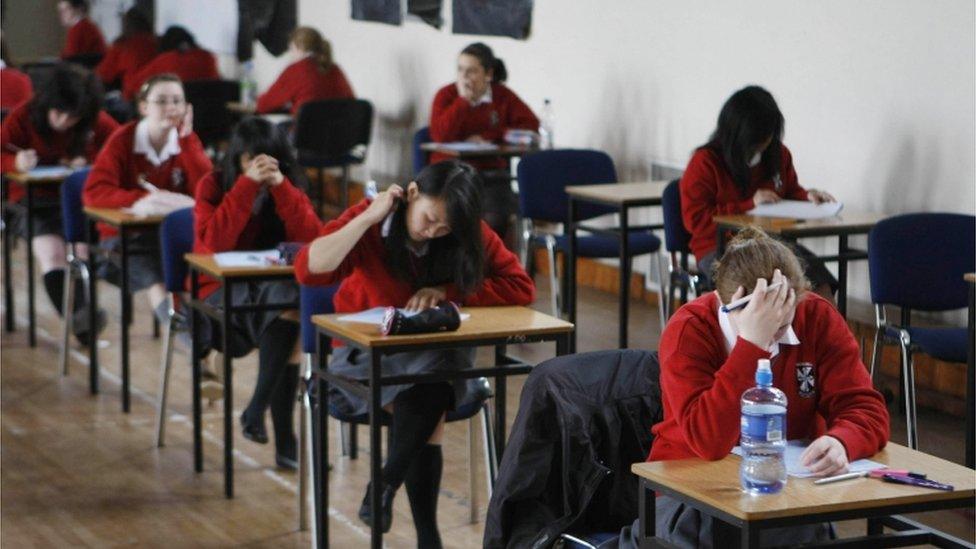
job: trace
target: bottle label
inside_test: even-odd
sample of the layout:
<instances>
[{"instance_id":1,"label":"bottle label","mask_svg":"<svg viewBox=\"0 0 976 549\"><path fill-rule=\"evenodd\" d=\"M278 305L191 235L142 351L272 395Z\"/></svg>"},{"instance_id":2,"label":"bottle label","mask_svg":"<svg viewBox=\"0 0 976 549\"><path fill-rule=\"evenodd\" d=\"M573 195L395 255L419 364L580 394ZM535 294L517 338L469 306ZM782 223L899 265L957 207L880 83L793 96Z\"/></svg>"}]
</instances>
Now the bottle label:
<instances>
[{"instance_id":1,"label":"bottle label","mask_svg":"<svg viewBox=\"0 0 976 549\"><path fill-rule=\"evenodd\" d=\"M741 418L741 436L755 440L764 440L768 442L778 442L784 440L785 422L785 410L778 406L758 406L755 408L770 408L775 410L764 411L760 410L750 411L743 411Z\"/></svg>"}]
</instances>

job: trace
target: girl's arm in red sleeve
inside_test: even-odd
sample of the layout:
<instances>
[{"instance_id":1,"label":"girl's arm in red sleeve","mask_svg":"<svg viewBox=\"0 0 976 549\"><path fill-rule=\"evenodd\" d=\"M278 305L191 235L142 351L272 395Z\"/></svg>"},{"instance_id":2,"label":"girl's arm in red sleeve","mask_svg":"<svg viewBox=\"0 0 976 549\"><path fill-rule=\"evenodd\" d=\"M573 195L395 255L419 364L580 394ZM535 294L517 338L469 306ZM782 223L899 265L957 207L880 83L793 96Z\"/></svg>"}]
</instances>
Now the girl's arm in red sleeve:
<instances>
[{"instance_id":1,"label":"girl's arm in red sleeve","mask_svg":"<svg viewBox=\"0 0 976 549\"><path fill-rule=\"evenodd\" d=\"M93 147L88 161L93 162L101 149L105 146L111 136L120 126L118 122L104 111L100 111L96 119L92 141Z\"/></svg>"},{"instance_id":2,"label":"girl's arm in red sleeve","mask_svg":"<svg viewBox=\"0 0 976 549\"><path fill-rule=\"evenodd\" d=\"M294 88L294 84L291 80L290 76L291 72L289 66L265 92L258 97L255 108L257 113L267 113L282 109L288 103L293 100L291 92Z\"/></svg>"},{"instance_id":3,"label":"girl's arm in red sleeve","mask_svg":"<svg viewBox=\"0 0 976 549\"><path fill-rule=\"evenodd\" d=\"M359 240L348 253L336 269L328 272L318 273L311 273L309 266L309 255L311 244L304 246L296 256L294 266L296 279L300 284L311 285L329 285L337 283L350 274L355 266L362 261L364 245L364 240L370 235L368 230ZM348 208L337 218L330 221L323 226L318 236L320 237L327 236L338 231L368 208L370 201L364 200L359 203Z\"/></svg>"},{"instance_id":4,"label":"girl's arm in red sleeve","mask_svg":"<svg viewBox=\"0 0 976 549\"><path fill-rule=\"evenodd\" d=\"M61 58L64 59L71 57L78 54L80 49L80 40L81 36L79 30L79 26L76 24L68 30L63 48L61 52Z\"/></svg>"},{"instance_id":5,"label":"girl's arm in red sleeve","mask_svg":"<svg viewBox=\"0 0 976 549\"><path fill-rule=\"evenodd\" d=\"M508 115L508 119L502 132L500 138L504 136L504 131L508 129L521 129L535 131L539 131L540 121L532 111L515 93L509 90L510 100Z\"/></svg>"},{"instance_id":6,"label":"girl's arm in red sleeve","mask_svg":"<svg viewBox=\"0 0 976 549\"><path fill-rule=\"evenodd\" d=\"M439 142L446 142L461 141L470 136L461 134L461 127L467 112L471 107L467 100L460 96L449 86L440 90L435 96L432 108L430 126L429 130L432 140Z\"/></svg>"},{"instance_id":7,"label":"girl's arm in red sleeve","mask_svg":"<svg viewBox=\"0 0 976 549\"><path fill-rule=\"evenodd\" d=\"M195 197L198 183L205 175L212 171L213 167L211 159L207 155L200 140L194 132L180 140L180 150L181 164L183 165L186 177L187 189L187 194Z\"/></svg>"},{"instance_id":8,"label":"girl's arm in red sleeve","mask_svg":"<svg viewBox=\"0 0 976 549\"><path fill-rule=\"evenodd\" d=\"M117 138L110 140L98 155L84 186L82 196L85 206L112 208L128 207L148 193L139 187L129 188L124 187L123 178L128 177L125 170L125 162L127 155L132 154L127 145L126 140Z\"/></svg>"},{"instance_id":9,"label":"girl's arm in red sleeve","mask_svg":"<svg viewBox=\"0 0 976 549\"><path fill-rule=\"evenodd\" d=\"M669 409L673 410L684 438L693 452L702 459L717 460L727 456L739 439L740 427L740 397L743 392L754 385L755 366L759 358L769 358L769 353L740 337L722 365L715 369L716 357L724 356L723 342L715 341L707 327L693 316L679 313L667 326L661 340L661 396L669 401Z\"/></svg>"},{"instance_id":10,"label":"girl's arm in red sleeve","mask_svg":"<svg viewBox=\"0 0 976 549\"><path fill-rule=\"evenodd\" d=\"M798 177L793 163L791 154L785 146L783 148L783 159L780 172L780 176L783 187L784 197L795 200L800 200L804 201L808 200L808 196L807 192L798 182Z\"/></svg>"},{"instance_id":11,"label":"girl's arm in red sleeve","mask_svg":"<svg viewBox=\"0 0 976 549\"><path fill-rule=\"evenodd\" d=\"M202 243L206 248L215 252L229 251L234 249L241 233L249 220L254 201L262 185L243 175L238 178L230 190L221 197L220 182L212 172L198 182L194 210L195 240Z\"/></svg>"},{"instance_id":12,"label":"girl's arm in red sleeve","mask_svg":"<svg viewBox=\"0 0 976 549\"><path fill-rule=\"evenodd\" d=\"M13 110L0 126L0 170L4 173L16 171L16 153L13 149L22 149L30 146L30 131L29 113L26 104Z\"/></svg>"},{"instance_id":13,"label":"girl's arm in red sleeve","mask_svg":"<svg viewBox=\"0 0 976 549\"><path fill-rule=\"evenodd\" d=\"M683 223L689 232L696 235L715 232L714 216L724 214L734 214L743 213L753 208L754 204L751 196L743 200L726 203L717 203L719 170L724 169L704 158L708 153L699 150L691 161L679 184Z\"/></svg>"},{"instance_id":14,"label":"girl's arm in red sleeve","mask_svg":"<svg viewBox=\"0 0 976 549\"><path fill-rule=\"evenodd\" d=\"M355 96L351 86L343 71L338 66L334 66L332 70L334 73L334 77L330 80L332 84L332 88L330 91L330 97L341 98L355 98Z\"/></svg>"},{"instance_id":15,"label":"girl's arm in red sleeve","mask_svg":"<svg viewBox=\"0 0 976 549\"><path fill-rule=\"evenodd\" d=\"M322 224L306 194L293 185L289 179L285 178L281 184L270 187L270 192L275 202L276 212L285 225L286 237L289 241L300 242L309 242L317 236L322 228Z\"/></svg>"},{"instance_id":16,"label":"girl's arm in red sleeve","mask_svg":"<svg viewBox=\"0 0 976 549\"><path fill-rule=\"evenodd\" d=\"M817 411L825 418L827 426L826 434L840 440L844 446L851 461L872 456L885 447L890 435L889 415L882 395L874 389L867 369L861 360L858 344L843 318L833 306L824 300L816 299L816 303L808 304L806 315L817 323L819 374L818 379L820 394Z\"/></svg>"},{"instance_id":17,"label":"girl's arm in red sleeve","mask_svg":"<svg viewBox=\"0 0 976 549\"><path fill-rule=\"evenodd\" d=\"M487 274L480 289L472 295L462 296L453 285L448 285L446 289L447 299L469 306L517 305L529 305L535 300L535 284L522 267L516 255L506 248L501 240L486 223L482 220L482 239L484 243Z\"/></svg>"}]
</instances>

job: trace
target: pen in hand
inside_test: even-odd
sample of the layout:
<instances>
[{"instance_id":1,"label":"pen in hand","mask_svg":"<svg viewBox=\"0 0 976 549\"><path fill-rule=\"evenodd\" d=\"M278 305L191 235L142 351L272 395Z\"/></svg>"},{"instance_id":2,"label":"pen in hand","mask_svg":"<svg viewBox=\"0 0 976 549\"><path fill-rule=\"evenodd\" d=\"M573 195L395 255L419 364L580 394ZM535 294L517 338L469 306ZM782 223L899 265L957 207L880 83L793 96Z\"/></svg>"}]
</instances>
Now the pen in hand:
<instances>
[{"instance_id":1,"label":"pen in hand","mask_svg":"<svg viewBox=\"0 0 976 549\"><path fill-rule=\"evenodd\" d=\"M751 301L753 294L748 295L733 301L721 308L723 312L728 313L744 307ZM782 281L768 285L766 289L766 293L778 289L783 283Z\"/></svg>"}]
</instances>

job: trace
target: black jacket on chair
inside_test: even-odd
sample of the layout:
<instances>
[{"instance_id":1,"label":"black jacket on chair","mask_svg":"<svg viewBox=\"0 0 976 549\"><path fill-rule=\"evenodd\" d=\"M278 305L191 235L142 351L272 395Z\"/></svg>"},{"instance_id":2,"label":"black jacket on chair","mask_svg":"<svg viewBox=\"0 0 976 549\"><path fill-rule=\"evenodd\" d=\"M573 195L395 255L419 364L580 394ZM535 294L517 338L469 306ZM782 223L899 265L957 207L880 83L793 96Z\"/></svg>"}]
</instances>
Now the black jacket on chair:
<instances>
[{"instance_id":1,"label":"black jacket on chair","mask_svg":"<svg viewBox=\"0 0 976 549\"><path fill-rule=\"evenodd\" d=\"M632 523L637 516L638 480L630 471L631 463L646 461L652 441L651 426L662 419L657 353L633 350L613 350L557 357L538 365L528 377L522 392L519 409L502 461L489 506L485 527L484 546L491 548L509 547L528 548L549 547L563 532L612 532Z\"/></svg>"}]
</instances>

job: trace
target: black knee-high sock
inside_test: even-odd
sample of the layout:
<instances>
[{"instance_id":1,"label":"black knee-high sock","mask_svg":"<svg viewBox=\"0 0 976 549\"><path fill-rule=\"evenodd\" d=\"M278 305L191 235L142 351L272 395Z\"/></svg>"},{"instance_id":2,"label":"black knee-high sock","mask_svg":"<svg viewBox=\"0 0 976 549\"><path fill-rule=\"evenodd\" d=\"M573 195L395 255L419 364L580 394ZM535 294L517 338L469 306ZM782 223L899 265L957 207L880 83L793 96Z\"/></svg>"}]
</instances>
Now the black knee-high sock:
<instances>
[{"instance_id":1,"label":"black knee-high sock","mask_svg":"<svg viewBox=\"0 0 976 549\"><path fill-rule=\"evenodd\" d=\"M293 418L297 392L299 366L295 364L288 364L278 379L271 396L270 407L275 437L276 451L288 457L294 458L297 449L293 426Z\"/></svg>"},{"instance_id":2,"label":"black knee-high sock","mask_svg":"<svg viewBox=\"0 0 976 549\"><path fill-rule=\"evenodd\" d=\"M65 269L54 269L43 274L43 282L46 292L59 315L63 317L64 280L67 275ZM77 311L83 308L87 302L86 297L85 289L83 281L80 278L75 280L75 289L73 310Z\"/></svg>"},{"instance_id":3,"label":"black knee-high sock","mask_svg":"<svg viewBox=\"0 0 976 549\"><path fill-rule=\"evenodd\" d=\"M443 457L440 445L427 444L418 454L408 470L404 483L405 488L408 496L417 535L417 545L419 549L440 549L442 545L437 525L437 505L443 467Z\"/></svg>"},{"instance_id":4,"label":"black knee-high sock","mask_svg":"<svg viewBox=\"0 0 976 549\"><path fill-rule=\"evenodd\" d=\"M450 404L453 394L453 389L448 383L418 384L398 394L394 401L392 425L393 434L391 445L383 471L383 481L395 489L401 485L412 462L424 447Z\"/></svg>"},{"instance_id":5,"label":"black knee-high sock","mask_svg":"<svg viewBox=\"0 0 976 549\"><path fill-rule=\"evenodd\" d=\"M279 379L284 373L298 335L299 326L295 323L281 319L277 319L266 328L259 341L259 368L257 380L251 400L244 412L245 420L250 424L263 423L265 411L268 407L275 387Z\"/></svg>"}]
</instances>

